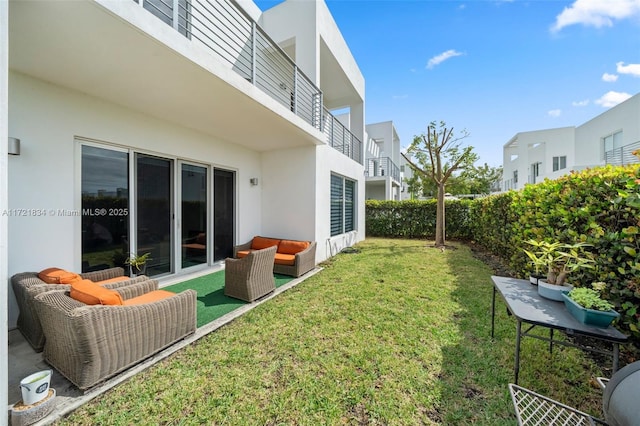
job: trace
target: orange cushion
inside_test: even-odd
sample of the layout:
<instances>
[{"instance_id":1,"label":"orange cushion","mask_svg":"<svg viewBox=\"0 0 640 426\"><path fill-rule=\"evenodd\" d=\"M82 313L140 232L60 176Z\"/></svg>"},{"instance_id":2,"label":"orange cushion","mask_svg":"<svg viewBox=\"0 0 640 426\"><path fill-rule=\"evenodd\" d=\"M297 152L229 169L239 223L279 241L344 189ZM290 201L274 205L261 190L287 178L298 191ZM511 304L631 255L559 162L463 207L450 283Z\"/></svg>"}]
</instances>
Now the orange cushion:
<instances>
[{"instance_id":1,"label":"orange cushion","mask_svg":"<svg viewBox=\"0 0 640 426\"><path fill-rule=\"evenodd\" d=\"M251 251L252 250L241 250L243 251L238 251L236 254L237 258L243 258L247 256Z\"/></svg>"},{"instance_id":2,"label":"orange cushion","mask_svg":"<svg viewBox=\"0 0 640 426\"><path fill-rule=\"evenodd\" d=\"M175 293L169 291L163 290L156 290L144 294L140 296L124 301L125 306L137 305L149 303L165 299L169 297L175 296Z\"/></svg>"},{"instance_id":3,"label":"orange cushion","mask_svg":"<svg viewBox=\"0 0 640 426\"><path fill-rule=\"evenodd\" d=\"M118 276L120 277L116 277L100 281L97 281L96 284L103 286L107 284L125 281L129 280L132 278L125 276Z\"/></svg>"},{"instance_id":4,"label":"orange cushion","mask_svg":"<svg viewBox=\"0 0 640 426\"><path fill-rule=\"evenodd\" d=\"M278 253L287 254L295 254L300 252L308 248L311 243L304 241L281 240L281 241L277 249Z\"/></svg>"},{"instance_id":5,"label":"orange cushion","mask_svg":"<svg viewBox=\"0 0 640 426\"><path fill-rule=\"evenodd\" d=\"M274 263L278 264L287 265L295 265L295 255L289 254L276 253Z\"/></svg>"},{"instance_id":6,"label":"orange cushion","mask_svg":"<svg viewBox=\"0 0 640 426\"><path fill-rule=\"evenodd\" d=\"M69 284L73 282L81 280L81 278L78 274L71 272L58 268L47 268L39 273L38 276L43 282L50 284Z\"/></svg>"},{"instance_id":7,"label":"orange cushion","mask_svg":"<svg viewBox=\"0 0 640 426\"><path fill-rule=\"evenodd\" d=\"M277 239L267 238L257 236L252 239L251 249L255 250L259 250L274 246L278 246L281 240Z\"/></svg>"},{"instance_id":8,"label":"orange cushion","mask_svg":"<svg viewBox=\"0 0 640 426\"><path fill-rule=\"evenodd\" d=\"M89 305L122 305L123 303L122 298L118 292L104 288L97 284L89 280L81 280L71 284L70 296L74 299Z\"/></svg>"}]
</instances>

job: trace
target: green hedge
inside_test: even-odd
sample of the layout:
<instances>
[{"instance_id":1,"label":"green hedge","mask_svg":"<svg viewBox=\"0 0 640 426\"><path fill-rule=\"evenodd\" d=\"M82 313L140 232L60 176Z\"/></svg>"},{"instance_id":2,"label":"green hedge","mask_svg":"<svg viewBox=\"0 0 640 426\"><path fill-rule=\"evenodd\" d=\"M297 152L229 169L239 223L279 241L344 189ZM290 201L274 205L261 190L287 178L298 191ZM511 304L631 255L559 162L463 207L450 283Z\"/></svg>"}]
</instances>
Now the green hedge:
<instances>
[{"instance_id":1,"label":"green hedge","mask_svg":"<svg viewBox=\"0 0 640 426\"><path fill-rule=\"evenodd\" d=\"M436 200L385 201L373 200L366 200L366 235L371 236L398 238L434 238L436 221ZM466 239L470 238L469 215L470 200L447 200L445 206L446 216L446 232L447 238L460 239Z\"/></svg>"},{"instance_id":2,"label":"green hedge","mask_svg":"<svg viewBox=\"0 0 640 426\"><path fill-rule=\"evenodd\" d=\"M637 237L640 233L640 165L622 167L601 167L572 173L555 180L546 180L535 185L527 185L522 191L513 191L475 200L446 201L446 238L474 241L492 253L501 257L521 278L529 275L530 265L522 250L529 238L567 243L585 242L596 259L596 268L592 270L585 269L568 277L569 282L577 286L587 286L596 281L602 281L608 284L606 297L616 305L616 309L621 315L618 326L640 340L640 242ZM366 230L368 236L419 238L435 238L435 200L398 202L369 200L366 204L367 223Z\"/></svg>"}]
</instances>

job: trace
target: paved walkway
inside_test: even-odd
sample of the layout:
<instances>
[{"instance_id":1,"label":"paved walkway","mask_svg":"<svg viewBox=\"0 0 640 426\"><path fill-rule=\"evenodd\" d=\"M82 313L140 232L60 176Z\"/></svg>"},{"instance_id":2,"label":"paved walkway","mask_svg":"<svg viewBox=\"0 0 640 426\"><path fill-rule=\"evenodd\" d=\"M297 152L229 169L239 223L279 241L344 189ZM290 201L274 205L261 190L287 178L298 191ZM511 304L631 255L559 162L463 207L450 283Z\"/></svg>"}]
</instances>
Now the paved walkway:
<instances>
[{"instance_id":1,"label":"paved walkway","mask_svg":"<svg viewBox=\"0 0 640 426\"><path fill-rule=\"evenodd\" d=\"M175 352L214 331L237 318L250 310L298 284L322 269L316 268L303 276L295 279L278 288L274 292L260 300L245 305L197 329L195 333L182 340L118 375L84 392L76 387L54 369L50 387L56 390L56 396L55 407L52 413L44 419L33 426L47 425L63 417L92 399L121 383L140 372L146 369ZM52 368L43 360L42 353L36 353L26 341L18 330L9 330L9 372L8 399L10 404L7 408L8 412L13 404L21 401L22 397L19 383L25 377L38 371ZM212 268L201 272L160 281L160 287L166 286L191 279L218 271L221 268Z\"/></svg>"}]
</instances>

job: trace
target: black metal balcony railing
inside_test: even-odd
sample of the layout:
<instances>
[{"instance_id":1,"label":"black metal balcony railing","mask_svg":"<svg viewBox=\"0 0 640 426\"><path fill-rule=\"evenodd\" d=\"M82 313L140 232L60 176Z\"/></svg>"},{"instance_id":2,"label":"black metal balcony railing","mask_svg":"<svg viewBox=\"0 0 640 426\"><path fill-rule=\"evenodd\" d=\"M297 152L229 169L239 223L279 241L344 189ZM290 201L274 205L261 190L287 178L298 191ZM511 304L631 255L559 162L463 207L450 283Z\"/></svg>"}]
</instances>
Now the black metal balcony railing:
<instances>
[{"instance_id":1,"label":"black metal balcony railing","mask_svg":"<svg viewBox=\"0 0 640 426\"><path fill-rule=\"evenodd\" d=\"M640 141L633 143L605 152L605 160L606 164L617 165L624 165L638 163L640 162L640 159L636 156L631 153L634 151L640 149Z\"/></svg>"},{"instance_id":2,"label":"black metal balcony railing","mask_svg":"<svg viewBox=\"0 0 640 426\"><path fill-rule=\"evenodd\" d=\"M365 175L368 177L378 177L389 176L399 182L400 182L400 168L388 157L380 157L376 158L371 158L367 159L365 171Z\"/></svg>"},{"instance_id":3,"label":"black metal balcony railing","mask_svg":"<svg viewBox=\"0 0 640 426\"><path fill-rule=\"evenodd\" d=\"M328 135L327 143L361 164L361 155L362 142L324 108L322 92L297 66L293 60L232 0L133 0L187 38L208 48L240 75L314 127Z\"/></svg>"}]
</instances>

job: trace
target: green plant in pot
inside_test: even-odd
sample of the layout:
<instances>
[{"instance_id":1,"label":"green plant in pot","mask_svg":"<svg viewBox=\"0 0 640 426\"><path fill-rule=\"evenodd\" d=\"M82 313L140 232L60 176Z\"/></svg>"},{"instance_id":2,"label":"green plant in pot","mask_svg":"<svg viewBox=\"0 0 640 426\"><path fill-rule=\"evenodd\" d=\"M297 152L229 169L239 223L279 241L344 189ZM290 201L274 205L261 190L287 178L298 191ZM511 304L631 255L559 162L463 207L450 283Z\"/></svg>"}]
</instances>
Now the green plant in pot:
<instances>
[{"instance_id":1,"label":"green plant in pot","mask_svg":"<svg viewBox=\"0 0 640 426\"><path fill-rule=\"evenodd\" d=\"M130 266L131 273L137 275L143 275L146 271L146 264L149 260L153 260L150 257L150 251L141 255L137 255L136 253L130 253L129 257L125 260L125 264Z\"/></svg>"},{"instance_id":2,"label":"green plant in pot","mask_svg":"<svg viewBox=\"0 0 640 426\"><path fill-rule=\"evenodd\" d=\"M581 322L591 325L602 327L606 327L615 319L619 317L618 313L614 311L614 305L608 301L602 298L601 293L607 285L602 282L592 283L592 288L582 287L573 289L567 293L562 294L564 301L567 308L572 315Z\"/></svg>"},{"instance_id":3,"label":"green plant in pot","mask_svg":"<svg viewBox=\"0 0 640 426\"><path fill-rule=\"evenodd\" d=\"M549 243L545 241L532 240L525 241L526 243L532 246L532 250L523 249L523 252L526 254L533 266L533 273L530 274L530 282L535 285L537 285L539 280L543 279L547 276L546 274L550 260L553 257L560 246L560 243Z\"/></svg>"},{"instance_id":4,"label":"green plant in pot","mask_svg":"<svg viewBox=\"0 0 640 426\"><path fill-rule=\"evenodd\" d=\"M590 244L582 243L567 244L565 243L530 240L526 242L535 248L535 251L524 250L527 255L539 270L546 270L546 280L538 280L538 293L543 297L557 301L562 301L562 291L571 291L572 287L566 283L567 277L572 273L583 268L589 269L594 267L595 262L591 253L584 251Z\"/></svg>"}]
</instances>

